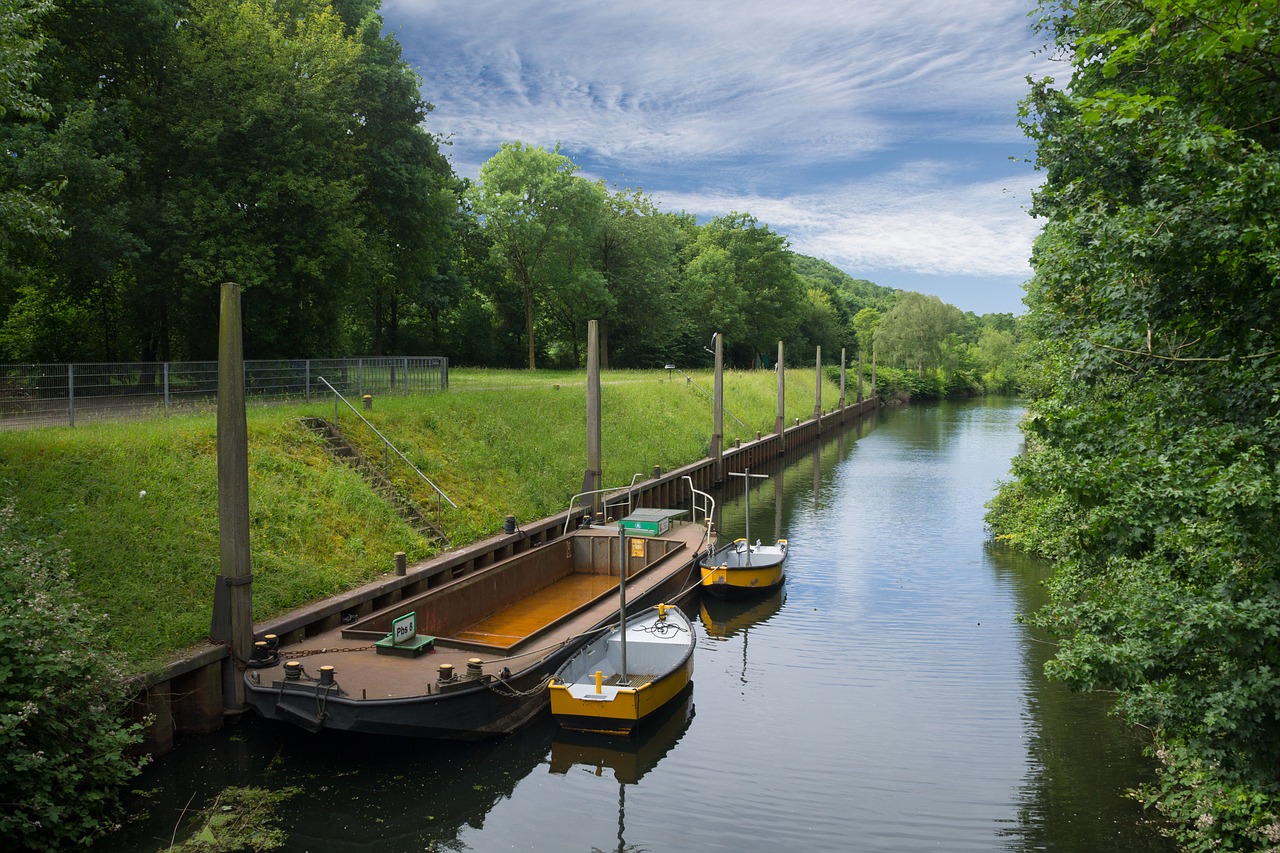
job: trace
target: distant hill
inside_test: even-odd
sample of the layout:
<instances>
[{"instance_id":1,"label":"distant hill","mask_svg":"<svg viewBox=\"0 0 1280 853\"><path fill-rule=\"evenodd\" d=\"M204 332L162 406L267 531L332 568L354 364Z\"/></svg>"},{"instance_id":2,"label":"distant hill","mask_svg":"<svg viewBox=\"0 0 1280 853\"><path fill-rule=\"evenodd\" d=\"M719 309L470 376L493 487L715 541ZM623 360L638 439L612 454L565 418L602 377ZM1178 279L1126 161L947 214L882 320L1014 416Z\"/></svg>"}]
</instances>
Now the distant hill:
<instances>
[{"instance_id":1,"label":"distant hill","mask_svg":"<svg viewBox=\"0 0 1280 853\"><path fill-rule=\"evenodd\" d=\"M893 304L899 291L893 288L879 285L864 279L856 279L826 261L814 257L792 253L792 267L808 286L819 287L831 297L833 302L846 317L851 317L863 308L870 307L885 313Z\"/></svg>"}]
</instances>

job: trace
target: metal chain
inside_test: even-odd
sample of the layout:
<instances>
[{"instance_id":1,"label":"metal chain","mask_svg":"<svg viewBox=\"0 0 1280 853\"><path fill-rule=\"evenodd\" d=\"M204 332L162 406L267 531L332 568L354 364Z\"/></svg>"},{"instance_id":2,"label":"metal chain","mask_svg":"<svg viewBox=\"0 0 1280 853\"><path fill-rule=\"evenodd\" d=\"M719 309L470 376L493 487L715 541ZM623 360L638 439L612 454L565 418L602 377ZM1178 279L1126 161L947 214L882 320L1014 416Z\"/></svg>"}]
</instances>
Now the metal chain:
<instances>
[{"instance_id":1,"label":"metal chain","mask_svg":"<svg viewBox=\"0 0 1280 853\"><path fill-rule=\"evenodd\" d=\"M370 649L375 648L374 643L359 647L329 648L289 651L279 651L279 657L285 659L302 658L320 654L352 652L366 651Z\"/></svg>"}]
</instances>

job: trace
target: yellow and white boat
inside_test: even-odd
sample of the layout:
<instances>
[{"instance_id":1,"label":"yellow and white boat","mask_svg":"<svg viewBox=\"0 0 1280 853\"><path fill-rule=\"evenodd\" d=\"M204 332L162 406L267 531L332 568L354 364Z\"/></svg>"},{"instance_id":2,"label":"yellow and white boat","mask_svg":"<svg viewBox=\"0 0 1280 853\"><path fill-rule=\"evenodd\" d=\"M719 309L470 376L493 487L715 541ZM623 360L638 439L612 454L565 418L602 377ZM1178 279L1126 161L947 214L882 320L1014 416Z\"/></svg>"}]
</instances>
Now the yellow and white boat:
<instances>
[{"instance_id":1,"label":"yellow and white boat","mask_svg":"<svg viewBox=\"0 0 1280 853\"><path fill-rule=\"evenodd\" d=\"M690 620L678 607L660 604L627 620L624 631L615 626L586 645L557 671L549 686L552 713L562 727L577 730L630 735L643 720L679 696L691 682L695 636Z\"/></svg>"},{"instance_id":2,"label":"yellow and white boat","mask_svg":"<svg viewBox=\"0 0 1280 853\"><path fill-rule=\"evenodd\" d=\"M788 543L786 539L779 539L772 545L750 544L743 537L728 545L713 551L700 561L702 590L720 598L730 598L777 589L785 579L784 565L787 553Z\"/></svg>"},{"instance_id":3,"label":"yellow and white boat","mask_svg":"<svg viewBox=\"0 0 1280 853\"><path fill-rule=\"evenodd\" d=\"M765 478L767 475L751 474L749 468L744 473L730 472L730 476L744 477L747 485L744 493L746 536L722 547L713 547L699 562L702 590L723 599L776 590L785 580L784 568L789 541L780 537L773 545L762 545L759 539L753 544L749 543L750 529L750 478Z\"/></svg>"}]
</instances>

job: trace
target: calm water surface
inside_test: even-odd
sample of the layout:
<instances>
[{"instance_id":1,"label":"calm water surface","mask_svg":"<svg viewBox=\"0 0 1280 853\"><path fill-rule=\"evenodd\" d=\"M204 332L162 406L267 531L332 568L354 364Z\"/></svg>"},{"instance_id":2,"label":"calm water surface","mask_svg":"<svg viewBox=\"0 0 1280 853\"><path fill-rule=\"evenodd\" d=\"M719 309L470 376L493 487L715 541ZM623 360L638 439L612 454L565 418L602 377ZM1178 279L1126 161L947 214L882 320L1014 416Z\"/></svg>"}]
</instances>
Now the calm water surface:
<instances>
[{"instance_id":1,"label":"calm water surface","mask_svg":"<svg viewBox=\"0 0 1280 853\"><path fill-rule=\"evenodd\" d=\"M1015 618L1041 604L1044 567L993 548L985 539L983 508L1021 444L1015 403L921 405L890 412L778 470L751 490L751 537L791 540L785 590L760 601L703 604L693 692L634 742L567 736L547 718L495 744L465 745L314 736L254 720L214 736L188 739L138 781L148 815L102 848L115 851L160 851L183 832L182 810L203 807L226 784L302 788L284 807L288 851L712 851L843 850L866 851L1167 851L1123 793L1149 777L1138 736L1120 727L1096 698L1071 695L1041 675L1050 648ZM740 487L722 501L720 527L725 536L741 536L746 516Z\"/></svg>"}]
</instances>

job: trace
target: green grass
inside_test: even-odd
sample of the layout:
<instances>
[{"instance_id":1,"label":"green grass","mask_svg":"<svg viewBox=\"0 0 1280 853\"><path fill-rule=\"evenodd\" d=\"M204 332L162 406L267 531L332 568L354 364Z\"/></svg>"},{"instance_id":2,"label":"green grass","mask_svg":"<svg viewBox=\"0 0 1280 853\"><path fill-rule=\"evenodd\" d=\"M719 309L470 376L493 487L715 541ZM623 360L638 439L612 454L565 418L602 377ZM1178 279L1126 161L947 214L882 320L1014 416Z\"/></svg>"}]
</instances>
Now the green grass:
<instances>
[{"instance_id":1,"label":"green grass","mask_svg":"<svg viewBox=\"0 0 1280 853\"><path fill-rule=\"evenodd\" d=\"M28 534L67 552L75 582L94 609L109 614L112 627L106 640L142 671L208 637L214 578L219 569L215 418L207 414L0 433L0 485L13 499ZM455 546L498 533L507 513L527 522L561 511L581 486L585 464L585 373L453 370L446 393L407 397L379 397L366 417L460 506L456 511L446 507L441 520ZM333 418L332 401L249 409L250 514L255 619L262 620L364 583L392 570L394 552L404 550L412 561L430 556L431 548L349 469L331 461L318 440L296 423L304 413ZM666 470L707 455L711 430L710 402L682 378L659 371L607 371L602 378L604 485L621 485L659 465ZM773 431L777 382L772 371L726 373L725 406L747 426L726 415L725 444ZM811 369L787 371L786 422L813 414L815 378ZM380 441L344 409L338 420L343 431L373 458L381 458ZM424 507L435 508L434 492L396 465L392 477ZM839 389L827 382L822 393L825 408L836 403ZM713 387L710 371L689 374L707 392Z\"/></svg>"}]
</instances>

